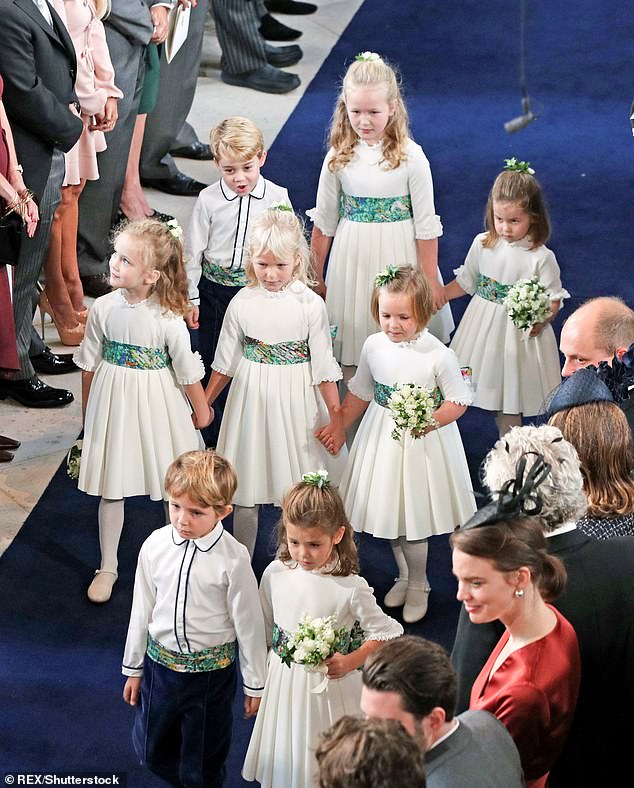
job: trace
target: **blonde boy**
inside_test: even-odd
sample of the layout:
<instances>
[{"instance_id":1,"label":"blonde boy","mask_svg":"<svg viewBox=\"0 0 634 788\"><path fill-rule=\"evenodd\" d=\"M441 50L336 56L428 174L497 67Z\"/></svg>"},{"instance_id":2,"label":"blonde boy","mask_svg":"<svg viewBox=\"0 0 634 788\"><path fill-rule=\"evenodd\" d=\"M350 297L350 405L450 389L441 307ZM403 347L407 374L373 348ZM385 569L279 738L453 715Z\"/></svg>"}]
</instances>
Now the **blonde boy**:
<instances>
[{"instance_id":1,"label":"blonde boy","mask_svg":"<svg viewBox=\"0 0 634 788\"><path fill-rule=\"evenodd\" d=\"M186 240L187 266L190 299L195 308L187 319L189 327L198 330L197 345L204 362L206 374L203 384L208 380L221 326L228 303L247 282L244 269L245 248L253 221L275 202L291 205L287 190L265 179L260 172L266 160L263 137L259 128L249 118L234 116L224 120L210 133L210 146L222 178L201 192L194 207ZM214 404L215 418L207 436L207 443L214 445L218 434L224 400Z\"/></svg>"},{"instance_id":2,"label":"blonde boy","mask_svg":"<svg viewBox=\"0 0 634 788\"><path fill-rule=\"evenodd\" d=\"M132 733L135 750L146 767L173 785L222 786L231 737L232 709L236 684L236 655L239 651L245 698L244 707L247 718L257 712L265 678L266 643L257 585L247 549L224 530L221 519L230 513L237 484L235 472L227 460L212 451L191 451L180 456L169 466L164 484L168 494L171 524L154 531L143 544L139 554L133 601L121 672L128 677L123 692L124 701L138 708Z\"/></svg>"}]
</instances>

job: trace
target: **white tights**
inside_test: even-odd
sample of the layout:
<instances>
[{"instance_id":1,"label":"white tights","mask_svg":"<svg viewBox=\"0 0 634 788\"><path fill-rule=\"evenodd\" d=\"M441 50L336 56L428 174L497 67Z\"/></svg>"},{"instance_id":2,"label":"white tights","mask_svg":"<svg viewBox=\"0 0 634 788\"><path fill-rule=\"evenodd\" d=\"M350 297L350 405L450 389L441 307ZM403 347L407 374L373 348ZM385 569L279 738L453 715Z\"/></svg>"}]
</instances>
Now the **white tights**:
<instances>
[{"instance_id":1,"label":"white tights","mask_svg":"<svg viewBox=\"0 0 634 788\"><path fill-rule=\"evenodd\" d=\"M111 572L116 574L118 565L117 557L118 547L124 523L124 499L112 499L102 498L99 505L98 511L99 537L101 553L101 570Z\"/></svg>"},{"instance_id":2,"label":"white tights","mask_svg":"<svg viewBox=\"0 0 634 788\"><path fill-rule=\"evenodd\" d=\"M233 520L233 536L247 548L252 559L253 558L257 536L258 526L259 506L250 507L236 506L234 507Z\"/></svg>"},{"instance_id":3,"label":"white tights","mask_svg":"<svg viewBox=\"0 0 634 788\"><path fill-rule=\"evenodd\" d=\"M408 585L421 588L428 588L426 569L428 552L428 539L409 541L403 536L390 542L399 573L398 579L408 581Z\"/></svg>"}]
</instances>

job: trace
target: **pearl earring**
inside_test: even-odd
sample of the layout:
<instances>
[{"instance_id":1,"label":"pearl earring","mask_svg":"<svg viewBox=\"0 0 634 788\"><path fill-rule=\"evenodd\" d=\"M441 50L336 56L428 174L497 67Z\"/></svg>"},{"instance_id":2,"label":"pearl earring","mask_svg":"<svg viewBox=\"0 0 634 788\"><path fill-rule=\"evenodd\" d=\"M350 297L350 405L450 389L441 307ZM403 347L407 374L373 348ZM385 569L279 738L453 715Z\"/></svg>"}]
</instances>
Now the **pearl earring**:
<instances>
[{"instance_id":1,"label":"pearl earring","mask_svg":"<svg viewBox=\"0 0 634 788\"><path fill-rule=\"evenodd\" d=\"M514 593L515 597L520 598L522 598L524 595L524 590L522 589L517 589Z\"/></svg>"}]
</instances>

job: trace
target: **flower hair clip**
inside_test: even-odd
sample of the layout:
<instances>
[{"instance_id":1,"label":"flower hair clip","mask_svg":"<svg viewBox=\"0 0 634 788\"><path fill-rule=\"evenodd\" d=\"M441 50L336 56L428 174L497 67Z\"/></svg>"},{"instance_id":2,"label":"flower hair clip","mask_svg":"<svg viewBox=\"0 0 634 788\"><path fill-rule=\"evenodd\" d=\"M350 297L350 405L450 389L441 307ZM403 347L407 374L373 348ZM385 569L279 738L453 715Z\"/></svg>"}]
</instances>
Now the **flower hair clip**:
<instances>
[{"instance_id":1,"label":"flower hair clip","mask_svg":"<svg viewBox=\"0 0 634 788\"><path fill-rule=\"evenodd\" d=\"M165 225L169 231L172 236L177 240L181 241L183 237L183 229L175 218L165 222Z\"/></svg>"},{"instance_id":2,"label":"flower hair clip","mask_svg":"<svg viewBox=\"0 0 634 788\"><path fill-rule=\"evenodd\" d=\"M317 487L320 489L330 486L330 482L327 470L323 469L320 469L316 471L303 474L302 480L305 484Z\"/></svg>"},{"instance_id":3,"label":"flower hair clip","mask_svg":"<svg viewBox=\"0 0 634 788\"><path fill-rule=\"evenodd\" d=\"M370 51L365 51L360 53L355 56L355 61L366 62L372 62L381 60L381 57L378 53Z\"/></svg>"},{"instance_id":4,"label":"flower hair clip","mask_svg":"<svg viewBox=\"0 0 634 788\"><path fill-rule=\"evenodd\" d=\"M504 169L507 171L511 171L524 172L530 175L535 175L535 170L531 167L529 162L523 161L518 161L516 157L513 157L505 160L505 165Z\"/></svg>"},{"instance_id":5,"label":"flower hair clip","mask_svg":"<svg viewBox=\"0 0 634 788\"><path fill-rule=\"evenodd\" d=\"M293 212L291 207L287 203L279 202L275 202L268 206L268 210L274 211L287 212Z\"/></svg>"},{"instance_id":6,"label":"flower hair clip","mask_svg":"<svg viewBox=\"0 0 634 788\"><path fill-rule=\"evenodd\" d=\"M398 267L393 265L389 265L382 271L377 274L375 278L375 287L381 287L386 285L393 281L398 277L399 269Z\"/></svg>"}]
</instances>

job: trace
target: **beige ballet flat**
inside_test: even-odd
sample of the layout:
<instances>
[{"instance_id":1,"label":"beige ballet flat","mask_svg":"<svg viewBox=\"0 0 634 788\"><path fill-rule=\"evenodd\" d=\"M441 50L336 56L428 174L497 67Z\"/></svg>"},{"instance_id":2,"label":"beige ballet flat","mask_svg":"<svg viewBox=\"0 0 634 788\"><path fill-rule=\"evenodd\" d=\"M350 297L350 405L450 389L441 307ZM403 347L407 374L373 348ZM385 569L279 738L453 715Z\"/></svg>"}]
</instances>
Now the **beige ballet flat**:
<instances>
[{"instance_id":1,"label":"beige ballet flat","mask_svg":"<svg viewBox=\"0 0 634 788\"><path fill-rule=\"evenodd\" d=\"M385 607L392 608L400 607L404 605L406 597L408 580L405 578L396 578L396 580L394 585L386 595L384 599L384 603Z\"/></svg>"},{"instance_id":2,"label":"beige ballet flat","mask_svg":"<svg viewBox=\"0 0 634 788\"><path fill-rule=\"evenodd\" d=\"M110 572L105 570L96 570L95 576L88 589L87 594L89 600L94 603L101 604L107 602L111 597L113 587L118 577L117 573Z\"/></svg>"},{"instance_id":3,"label":"beige ballet flat","mask_svg":"<svg viewBox=\"0 0 634 788\"><path fill-rule=\"evenodd\" d=\"M428 608L428 598L431 590L429 586L424 586L408 585L403 612L403 621L407 623L414 623L421 620L426 615Z\"/></svg>"}]
</instances>

